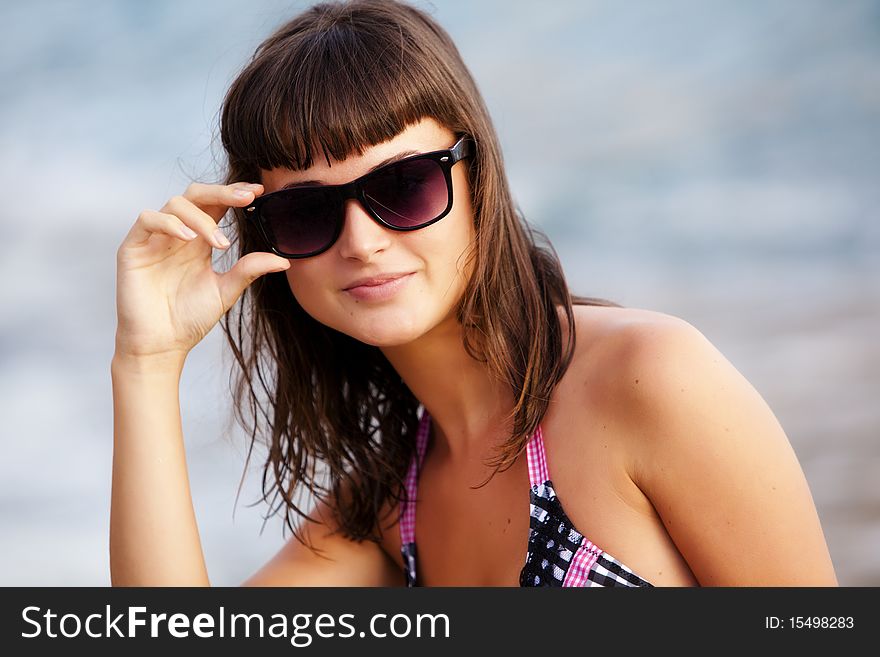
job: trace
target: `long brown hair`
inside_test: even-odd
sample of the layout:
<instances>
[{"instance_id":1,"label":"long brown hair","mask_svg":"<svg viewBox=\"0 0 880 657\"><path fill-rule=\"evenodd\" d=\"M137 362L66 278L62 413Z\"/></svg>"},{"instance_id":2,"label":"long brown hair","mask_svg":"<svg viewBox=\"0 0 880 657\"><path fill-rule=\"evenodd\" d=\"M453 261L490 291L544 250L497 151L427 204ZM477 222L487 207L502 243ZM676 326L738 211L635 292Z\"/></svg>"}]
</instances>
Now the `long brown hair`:
<instances>
[{"instance_id":1,"label":"long brown hair","mask_svg":"<svg viewBox=\"0 0 880 657\"><path fill-rule=\"evenodd\" d=\"M424 117L431 117L456 134L468 134L475 142L475 156L465 161L472 197L477 244L470 251L471 276L456 309L468 353L512 388L516 402L509 418L513 432L490 463L495 473L512 465L545 413L552 391L570 364L574 346L574 329L563 341L562 319L573 328L572 303L619 306L604 299L571 297L556 254L544 237L524 220L511 198L498 139L480 92L448 33L421 9L393 0L359 0L316 4L280 27L262 43L228 90L221 111L221 139L228 158L227 182L260 180L262 168L308 169L316 157L343 159L392 138ZM248 462L259 434L265 437L268 454L263 470L263 496L273 513L283 509L287 525L301 542L290 513L306 516L293 497L300 486L318 498L332 502L345 492L345 503L336 505L340 530L352 540L381 540L378 515L384 503L403 496L405 473L414 454L419 402L377 347L369 346L316 321L299 306L283 273L270 273L256 280L223 319L222 326L237 362L233 388L235 417L251 434ZM267 249L239 209L233 210L238 256Z\"/></svg>"}]
</instances>

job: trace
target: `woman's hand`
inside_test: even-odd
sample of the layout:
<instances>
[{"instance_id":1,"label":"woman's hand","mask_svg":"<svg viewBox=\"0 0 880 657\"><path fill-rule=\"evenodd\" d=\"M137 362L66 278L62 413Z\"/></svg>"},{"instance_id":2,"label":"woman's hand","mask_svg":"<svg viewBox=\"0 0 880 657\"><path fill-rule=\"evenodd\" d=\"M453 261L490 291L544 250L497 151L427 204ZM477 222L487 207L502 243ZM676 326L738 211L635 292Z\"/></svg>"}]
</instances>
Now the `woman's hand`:
<instances>
[{"instance_id":1,"label":"woman's hand","mask_svg":"<svg viewBox=\"0 0 880 657\"><path fill-rule=\"evenodd\" d=\"M128 357L159 357L176 356L183 359L196 344L203 339L224 313L237 301L247 286L263 274L286 270L291 265L287 259L267 252L253 252L244 256L226 273L214 272L211 260L212 248L227 249L229 242L216 225L230 207L243 207L264 191L262 185L242 183L223 185L192 183L183 195L171 198L160 211L143 210L117 251L117 316L116 355Z\"/></svg>"}]
</instances>

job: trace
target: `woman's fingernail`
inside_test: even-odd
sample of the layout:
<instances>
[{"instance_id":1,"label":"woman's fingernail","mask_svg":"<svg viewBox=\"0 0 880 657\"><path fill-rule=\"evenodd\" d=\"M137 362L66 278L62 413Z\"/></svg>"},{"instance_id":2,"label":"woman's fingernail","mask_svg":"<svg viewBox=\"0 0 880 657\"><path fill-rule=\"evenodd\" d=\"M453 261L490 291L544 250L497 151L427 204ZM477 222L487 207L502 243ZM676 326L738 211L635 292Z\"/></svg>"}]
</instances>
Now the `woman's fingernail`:
<instances>
[{"instance_id":1,"label":"woman's fingernail","mask_svg":"<svg viewBox=\"0 0 880 657\"><path fill-rule=\"evenodd\" d=\"M246 198L250 197L253 193L250 189L244 189L240 188L233 192L234 196L241 198Z\"/></svg>"},{"instance_id":2,"label":"woman's fingernail","mask_svg":"<svg viewBox=\"0 0 880 657\"><path fill-rule=\"evenodd\" d=\"M193 239L197 237L197 233L185 225L180 228L181 232L185 237L189 239Z\"/></svg>"},{"instance_id":3,"label":"woman's fingernail","mask_svg":"<svg viewBox=\"0 0 880 657\"><path fill-rule=\"evenodd\" d=\"M224 248L229 246L230 242L223 232L219 228L214 231L213 235L215 242L219 245Z\"/></svg>"}]
</instances>

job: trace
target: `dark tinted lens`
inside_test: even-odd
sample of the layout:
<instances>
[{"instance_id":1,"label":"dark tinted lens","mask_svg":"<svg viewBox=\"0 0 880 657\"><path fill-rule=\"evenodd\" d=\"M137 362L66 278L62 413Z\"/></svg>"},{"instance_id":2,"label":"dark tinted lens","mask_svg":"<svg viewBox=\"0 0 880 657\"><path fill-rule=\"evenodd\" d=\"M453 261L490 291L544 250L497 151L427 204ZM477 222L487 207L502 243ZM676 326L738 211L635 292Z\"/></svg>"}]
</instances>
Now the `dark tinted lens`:
<instances>
[{"instance_id":1,"label":"dark tinted lens","mask_svg":"<svg viewBox=\"0 0 880 657\"><path fill-rule=\"evenodd\" d=\"M388 223L401 228L411 228L431 221L441 215L447 208L449 201L449 192L443 170L438 162L430 159L414 159L391 165L368 179L363 186L365 197L372 210Z\"/></svg>"},{"instance_id":2,"label":"dark tinted lens","mask_svg":"<svg viewBox=\"0 0 880 657\"><path fill-rule=\"evenodd\" d=\"M267 197L260 210L262 221L269 238L278 250L289 255L302 255L322 250L332 242L337 231L338 203L334 196L321 189L295 188L288 190L284 190Z\"/></svg>"}]
</instances>

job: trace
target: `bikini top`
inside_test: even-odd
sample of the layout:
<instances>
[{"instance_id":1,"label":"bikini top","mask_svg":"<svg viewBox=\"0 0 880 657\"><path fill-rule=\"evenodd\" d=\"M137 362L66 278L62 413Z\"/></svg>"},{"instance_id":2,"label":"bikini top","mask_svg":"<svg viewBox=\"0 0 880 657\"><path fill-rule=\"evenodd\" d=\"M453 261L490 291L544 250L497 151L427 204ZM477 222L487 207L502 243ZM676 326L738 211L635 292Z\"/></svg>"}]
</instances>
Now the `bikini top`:
<instances>
[{"instance_id":1,"label":"bikini top","mask_svg":"<svg viewBox=\"0 0 880 657\"><path fill-rule=\"evenodd\" d=\"M528 469L530 480L530 528L525 562L520 574L520 586L606 587L611 586L636 587L652 587L650 583L594 544L576 529L565 513L553 488L548 472L541 429L539 425L527 444ZM429 440L431 419L423 406L417 436L417 454L413 457L406 480L406 497L400 522L401 547L407 587L418 586L416 561L415 518L417 491L418 474L421 468Z\"/></svg>"}]
</instances>

